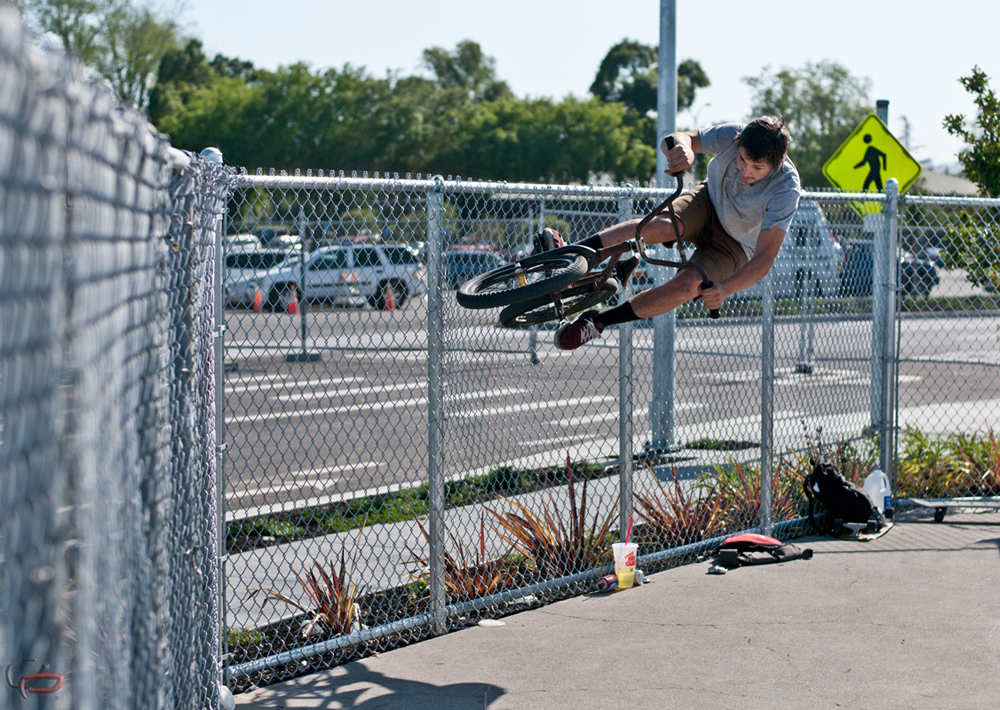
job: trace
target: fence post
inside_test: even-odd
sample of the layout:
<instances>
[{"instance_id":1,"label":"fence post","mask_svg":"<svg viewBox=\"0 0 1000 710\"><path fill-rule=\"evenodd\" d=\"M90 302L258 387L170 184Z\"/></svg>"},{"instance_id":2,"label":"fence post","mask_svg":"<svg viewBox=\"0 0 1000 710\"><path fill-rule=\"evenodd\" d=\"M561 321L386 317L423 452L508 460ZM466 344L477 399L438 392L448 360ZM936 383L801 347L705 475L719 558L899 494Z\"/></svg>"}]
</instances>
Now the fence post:
<instances>
[{"instance_id":1,"label":"fence post","mask_svg":"<svg viewBox=\"0 0 1000 710\"><path fill-rule=\"evenodd\" d=\"M444 558L445 533L444 528L444 493L442 441L444 424L442 367L443 357L442 258L444 250L444 235L443 180L437 176L433 190L427 196L428 245L427 250L427 292L428 432L428 509L430 577L430 607L435 633L442 634L447 632L446 594Z\"/></svg>"},{"instance_id":2,"label":"fence post","mask_svg":"<svg viewBox=\"0 0 1000 710\"><path fill-rule=\"evenodd\" d=\"M226 498L226 464L225 393L225 337L226 329L224 284L225 236L228 231L228 198L220 217L215 241L216 255L214 267L215 289L215 311L216 327L214 333L214 355L216 442L216 458L217 534L216 565L218 584L218 598L220 625L219 637L216 641L220 675L218 680L220 687L227 685L226 670L229 659L227 624L226 578L228 557L227 548L227 531L225 517L227 509Z\"/></svg>"},{"instance_id":3,"label":"fence post","mask_svg":"<svg viewBox=\"0 0 1000 710\"><path fill-rule=\"evenodd\" d=\"M632 505L634 484L633 475L632 421L633 409L632 371L633 361L632 324L629 322L618 325L619 341L619 504L619 527L620 541L625 542L626 537L633 510ZM618 202L619 221L623 222L632 218L632 199L631 195L620 198ZM622 291L621 299L627 299L631 294L631 289L627 288Z\"/></svg>"},{"instance_id":4,"label":"fence post","mask_svg":"<svg viewBox=\"0 0 1000 710\"><path fill-rule=\"evenodd\" d=\"M883 380L884 373L885 319L887 312L887 300L890 292L889 287L893 272L888 262L889 254L884 207L882 212L875 214L865 214L865 230L870 232L873 243L872 248L872 289L871 376L872 380L870 428L871 432L881 432L884 407L885 384ZM877 206L877 203L863 203L865 207Z\"/></svg>"},{"instance_id":5,"label":"fence post","mask_svg":"<svg viewBox=\"0 0 1000 710\"><path fill-rule=\"evenodd\" d=\"M895 475L896 399L896 346L895 342L896 322L896 306L898 290L898 224L899 184L897 178L890 178L886 183L885 230L885 293L881 356L881 379L882 383L880 429L880 467L894 485L896 479Z\"/></svg>"},{"instance_id":6,"label":"fence post","mask_svg":"<svg viewBox=\"0 0 1000 710\"><path fill-rule=\"evenodd\" d=\"M290 352L285 355L285 362L315 362L320 360L320 353L307 351L308 327L308 305L306 297L306 239L307 223L304 208L300 208L299 219L299 283L297 296L298 304L298 313L300 320L300 335L301 347L298 353Z\"/></svg>"},{"instance_id":7,"label":"fence post","mask_svg":"<svg viewBox=\"0 0 1000 710\"><path fill-rule=\"evenodd\" d=\"M761 356L761 439L760 444L761 454L759 480L760 508L760 526L764 535L771 535L773 530L772 501L773 456L775 333L776 289L772 271L764 278L764 292L762 309Z\"/></svg>"}]
</instances>

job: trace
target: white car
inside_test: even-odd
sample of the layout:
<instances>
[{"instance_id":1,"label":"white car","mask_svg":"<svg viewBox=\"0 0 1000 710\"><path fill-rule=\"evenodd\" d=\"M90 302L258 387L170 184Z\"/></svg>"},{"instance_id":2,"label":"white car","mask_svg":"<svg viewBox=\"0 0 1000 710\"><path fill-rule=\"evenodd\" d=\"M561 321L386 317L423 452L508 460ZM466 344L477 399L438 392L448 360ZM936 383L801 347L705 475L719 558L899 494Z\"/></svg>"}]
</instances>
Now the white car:
<instances>
[{"instance_id":1,"label":"white car","mask_svg":"<svg viewBox=\"0 0 1000 710\"><path fill-rule=\"evenodd\" d=\"M239 253L258 250L261 246L259 239L254 234L241 234L237 235L229 235L224 238L224 248L226 254Z\"/></svg>"},{"instance_id":2,"label":"white car","mask_svg":"<svg viewBox=\"0 0 1000 710\"><path fill-rule=\"evenodd\" d=\"M797 298L801 296L803 283L814 283L816 296L833 296L838 293L844 256L842 247L837 241L819 204L811 200L802 200L777 257L772 273L776 288L776 296L784 298ZM743 297L762 297L764 285L762 281L739 293Z\"/></svg>"},{"instance_id":3,"label":"white car","mask_svg":"<svg viewBox=\"0 0 1000 710\"><path fill-rule=\"evenodd\" d=\"M286 303L293 285L300 298L344 304L362 305L366 303L378 309L385 309L390 288L396 307L402 307L409 299L426 293L425 272L418 251L406 245L384 244L358 244L322 247L302 258L300 252L292 250L268 250L255 253L268 256L255 262L250 254L234 254L227 257L226 285L227 301L230 305L251 305L258 289L265 307L275 311Z\"/></svg>"}]
</instances>

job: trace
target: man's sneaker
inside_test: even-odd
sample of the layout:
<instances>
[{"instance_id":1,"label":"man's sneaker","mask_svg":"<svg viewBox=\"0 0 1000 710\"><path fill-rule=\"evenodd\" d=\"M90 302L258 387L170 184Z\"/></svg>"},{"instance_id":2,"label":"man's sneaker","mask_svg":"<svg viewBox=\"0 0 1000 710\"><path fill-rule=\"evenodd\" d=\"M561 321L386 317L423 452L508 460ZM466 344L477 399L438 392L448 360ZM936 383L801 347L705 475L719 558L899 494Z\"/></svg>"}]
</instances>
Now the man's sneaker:
<instances>
[{"instance_id":1,"label":"man's sneaker","mask_svg":"<svg viewBox=\"0 0 1000 710\"><path fill-rule=\"evenodd\" d=\"M561 236L555 229L549 228L545 228L533 238L533 250L532 254L535 255L560 247L564 246L564 241Z\"/></svg>"},{"instance_id":2,"label":"man's sneaker","mask_svg":"<svg viewBox=\"0 0 1000 710\"><path fill-rule=\"evenodd\" d=\"M591 310L580 316L576 321L563 323L555 333L553 341L556 348L560 350L573 350L590 341L600 338L603 331L603 325L593 321L598 312Z\"/></svg>"},{"instance_id":3,"label":"man's sneaker","mask_svg":"<svg viewBox=\"0 0 1000 710\"><path fill-rule=\"evenodd\" d=\"M627 280L639 262L638 256L632 255L627 258L619 261L615 268L615 276L619 283L624 288L627 284Z\"/></svg>"}]
</instances>

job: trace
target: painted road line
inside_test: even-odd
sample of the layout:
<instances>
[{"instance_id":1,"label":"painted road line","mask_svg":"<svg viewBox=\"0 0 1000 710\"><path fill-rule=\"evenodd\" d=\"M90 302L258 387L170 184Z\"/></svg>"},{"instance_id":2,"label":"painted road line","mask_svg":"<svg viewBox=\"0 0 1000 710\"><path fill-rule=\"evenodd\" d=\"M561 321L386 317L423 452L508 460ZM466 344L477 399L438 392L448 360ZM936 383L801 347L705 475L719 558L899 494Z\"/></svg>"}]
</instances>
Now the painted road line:
<instances>
[{"instance_id":1,"label":"painted road line","mask_svg":"<svg viewBox=\"0 0 1000 710\"><path fill-rule=\"evenodd\" d=\"M393 401L383 400L345 407L333 407L239 415L226 418L225 423L230 424L251 423L292 418L315 416L320 414L341 415L362 412L383 412L387 410L402 409L418 406L426 406L428 402L426 396L414 399ZM448 401L464 401L496 396L503 396L523 393L528 390L520 388L506 388L482 392L465 393L458 395L451 395L447 397Z\"/></svg>"}]
</instances>

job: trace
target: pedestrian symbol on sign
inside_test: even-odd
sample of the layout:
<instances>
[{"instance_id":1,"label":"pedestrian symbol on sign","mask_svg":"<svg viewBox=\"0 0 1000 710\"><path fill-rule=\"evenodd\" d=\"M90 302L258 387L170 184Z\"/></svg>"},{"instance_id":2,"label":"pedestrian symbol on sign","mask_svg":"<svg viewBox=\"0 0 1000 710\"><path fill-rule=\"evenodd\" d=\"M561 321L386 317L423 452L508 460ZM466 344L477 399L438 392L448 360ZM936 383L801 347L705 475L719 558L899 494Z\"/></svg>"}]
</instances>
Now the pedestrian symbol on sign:
<instances>
[{"instance_id":1,"label":"pedestrian symbol on sign","mask_svg":"<svg viewBox=\"0 0 1000 710\"><path fill-rule=\"evenodd\" d=\"M863 138L864 143L869 145L861 161L855 165L855 170L868 164L869 172L865 178L862 191L868 191L870 185L874 182L877 191L883 191L883 184L881 176L881 171L887 169L886 160L886 154L871 144L872 139L871 135L866 133Z\"/></svg>"},{"instance_id":2,"label":"pedestrian symbol on sign","mask_svg":"<svg viewBox=\"0 0 1000 710\"><path fill-rule=\"evenodd\" d=\"M892 134L876 115L871 114L859 124L823 166L823 174L834 186L844 190L866 192L883 191L889 178L896 178L899 183L899 192L904 192L911 187L921 173L921 166Z\"/></svg>"}]
</instances>

